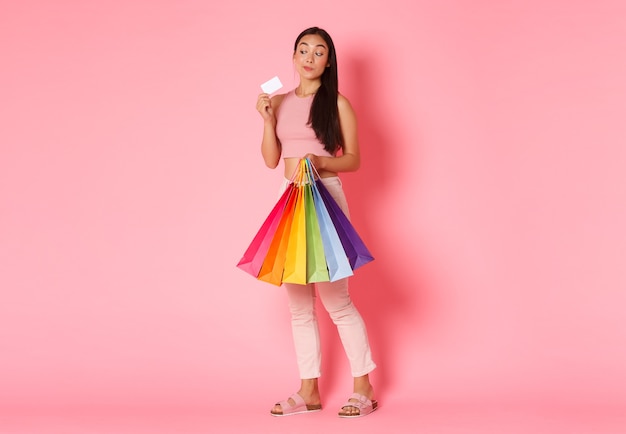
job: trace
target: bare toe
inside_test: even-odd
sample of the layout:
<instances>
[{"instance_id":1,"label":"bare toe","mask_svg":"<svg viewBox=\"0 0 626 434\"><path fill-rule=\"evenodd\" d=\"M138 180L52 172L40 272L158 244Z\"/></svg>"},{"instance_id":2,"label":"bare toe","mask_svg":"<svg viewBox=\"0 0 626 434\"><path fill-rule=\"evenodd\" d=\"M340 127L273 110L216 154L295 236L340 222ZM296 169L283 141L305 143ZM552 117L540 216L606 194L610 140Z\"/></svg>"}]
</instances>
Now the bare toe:
<instances>
[{"instance_id":1,"label":"bare toe","mask_svg":"<svg viewBox=\"0 0 626 434\"><path fill-rule=\"evenodd\" d=\"M351 416L358 415L359 413L359 409L353 406L343 406L341 410L340 414L344 416ZM354 400L350 400L351 403Z\"/></svg>"}]
</instances>

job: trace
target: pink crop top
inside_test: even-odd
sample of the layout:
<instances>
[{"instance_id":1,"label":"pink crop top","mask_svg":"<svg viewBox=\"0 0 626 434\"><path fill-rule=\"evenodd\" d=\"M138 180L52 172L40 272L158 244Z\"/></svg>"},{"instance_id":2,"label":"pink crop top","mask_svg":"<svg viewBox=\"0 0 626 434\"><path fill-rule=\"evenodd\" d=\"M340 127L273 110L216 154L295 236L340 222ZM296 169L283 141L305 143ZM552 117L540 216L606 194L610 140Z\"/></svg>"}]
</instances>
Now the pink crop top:
<instances>
[{"instance_id":1,"label":"pink crop top","mask_svg":"<svg viewBox=\"0 0 626 434\"><path fill-rule=\"evenodd\" d=\"M324 146L317 138L314 131L308 123L310 109L313 99L313 95L301 98L296 95L294 90L285 94L277 113L277 119L276 134L281 143L283 158L301 158L310 153L319 156L334 156L324 149Z\"/></svg>"}]
</instances>

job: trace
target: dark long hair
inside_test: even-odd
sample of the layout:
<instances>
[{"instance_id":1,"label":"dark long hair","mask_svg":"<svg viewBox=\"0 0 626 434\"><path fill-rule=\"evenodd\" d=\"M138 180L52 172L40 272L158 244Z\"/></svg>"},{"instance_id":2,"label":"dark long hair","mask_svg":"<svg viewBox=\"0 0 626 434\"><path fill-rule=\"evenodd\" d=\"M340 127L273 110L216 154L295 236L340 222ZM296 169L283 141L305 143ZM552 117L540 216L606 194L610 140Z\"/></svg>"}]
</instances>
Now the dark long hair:
<instances>
[{"instance_id":1,"label":"dark long hair","mask_svg":"<svg viewBox=\"0 0 626 434\"><path fill-rule=\"evenodd\" d=\"M337 103L338 95L338 78L336 53L333 41L328 33L323 29L316 27L312 27L303 31L298 36L294 45L294 54L296 51L299 43L302 37L313 34L321 36L328 45L328 60L329 66L325 68L324 72L321 77L321 84L315 95L311 106L308 123L314 131L318 140L323 144L326 151L334 155L337 150L343 149L344 142L339 120L339 115Z\"/></svg>"}]
</instances>

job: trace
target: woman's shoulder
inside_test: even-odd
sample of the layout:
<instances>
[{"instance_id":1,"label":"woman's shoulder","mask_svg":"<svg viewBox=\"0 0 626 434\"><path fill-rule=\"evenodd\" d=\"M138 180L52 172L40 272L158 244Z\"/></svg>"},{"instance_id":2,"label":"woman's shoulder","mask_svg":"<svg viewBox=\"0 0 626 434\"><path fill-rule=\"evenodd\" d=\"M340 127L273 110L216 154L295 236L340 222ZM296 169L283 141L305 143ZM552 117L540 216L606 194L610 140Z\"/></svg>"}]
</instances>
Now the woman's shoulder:
<instances>
[{"instance_id":1,"label":"woman's shoulder","mask_svg":"<svg viewBox=\"0 0 626 434\"><path fill-rule=\"evenodd\" d=\"M272 107L276 108L282 103L285 98L286 97L293 93L293 90L292 90L285 93L279 94L277 94L271 97Z\"/></svg>"},{"instance_id":2,"label":"woman's shoulder","mask_svg":"<svg viewBox=\"0 0 626 434\"><path fill-rule=\"evenodd\" d=\"M271 101L274 102L280 102L284 99L287 94L288 93L283 93L285 94L278 94L271 97Z\"/></svg>"},{"instance_id":3,"label":"woman's shoulder","mask_svg":"<svg viewBox=\"0 0 626 434\"><path fill-rule=\"evenodd\" d=\"M340 111L347 110L352 110L352 107L350 102L347 97L346 97L340 93L339 92L337 102L338 108Z\"/></svg>"}]
</instances>

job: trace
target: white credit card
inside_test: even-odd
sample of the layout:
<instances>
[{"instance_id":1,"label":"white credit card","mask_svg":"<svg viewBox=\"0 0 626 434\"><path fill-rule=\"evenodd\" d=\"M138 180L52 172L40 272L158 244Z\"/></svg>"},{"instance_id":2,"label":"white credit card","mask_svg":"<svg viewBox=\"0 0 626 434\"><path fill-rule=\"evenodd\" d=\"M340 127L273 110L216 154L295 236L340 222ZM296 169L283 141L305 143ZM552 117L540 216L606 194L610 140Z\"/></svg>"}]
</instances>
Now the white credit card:
<instances>
[{"instance_id":1,"label":"white credit card","mask_svg":"<svg viewBox=\"0 0 626 434\"><path fill-rule=\"evenodd\" d=\"M276 76L261 85L263 92L270 94L278 90L283 87L283 86L278 76Z\"/></svg>"}]
</instances>

